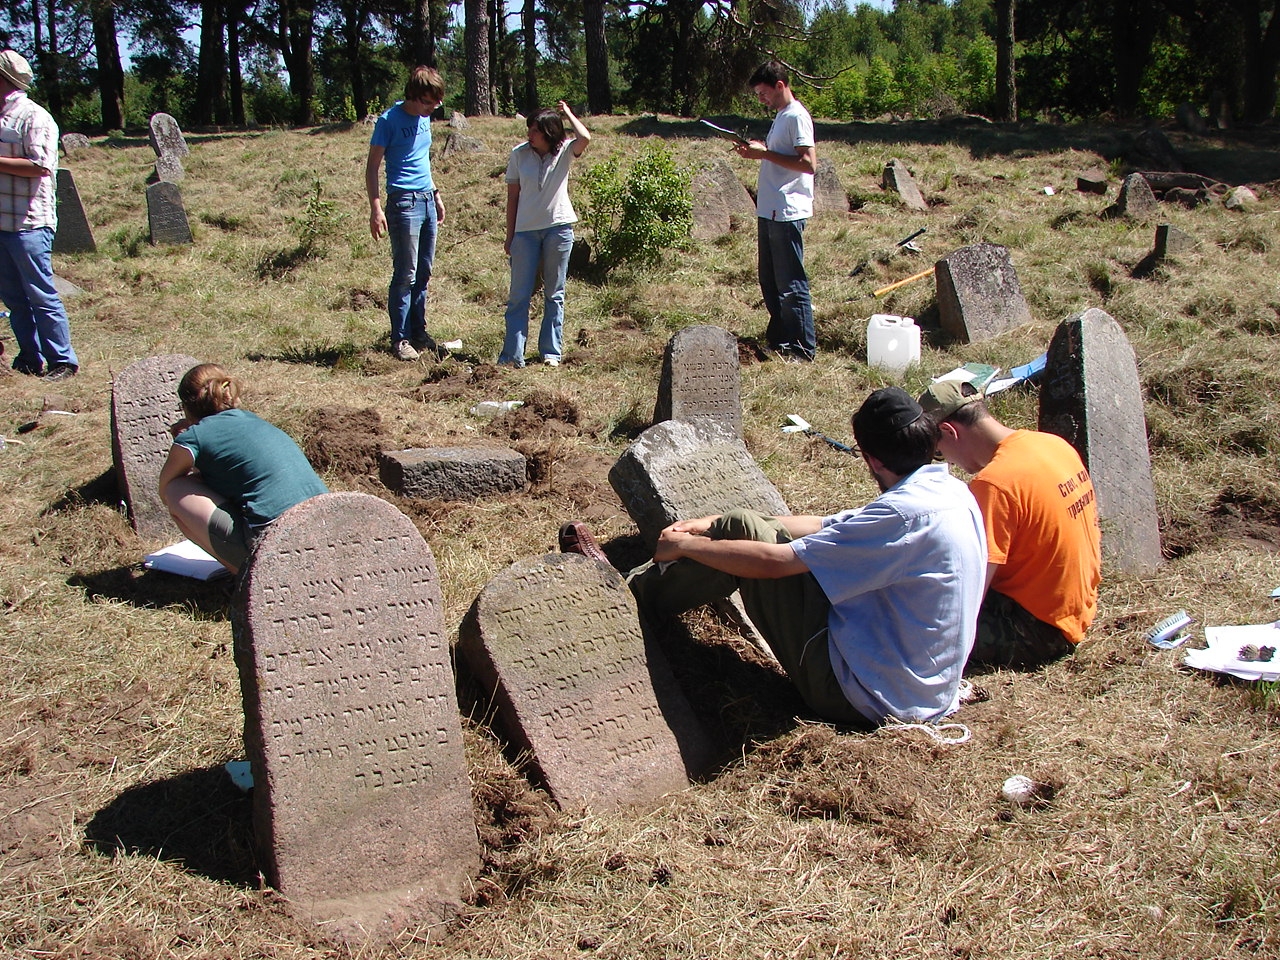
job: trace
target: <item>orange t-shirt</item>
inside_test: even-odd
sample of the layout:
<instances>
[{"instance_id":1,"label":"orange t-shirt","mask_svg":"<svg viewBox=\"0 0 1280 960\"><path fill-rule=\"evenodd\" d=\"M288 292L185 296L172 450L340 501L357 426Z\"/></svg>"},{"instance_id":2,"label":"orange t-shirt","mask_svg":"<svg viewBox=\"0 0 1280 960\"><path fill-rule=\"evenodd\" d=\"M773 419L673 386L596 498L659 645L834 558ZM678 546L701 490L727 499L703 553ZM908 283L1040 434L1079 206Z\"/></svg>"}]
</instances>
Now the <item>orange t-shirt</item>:
<instances>
[{"instance_id":1,"label":"orange t-shirt","mask_svg":"<svg viewBox=\"0 0 1280 960\"><path fill-rule=\"evenodd\" d=\"M1060 628L1069 641L1077 644L1096 615L1101 566L1099 525L1093 484L1075 449L1060 437L1047 433L1019 430L1000 443L991 462L970 481L970 488L981 509L986 530L990 563L1000 565L989 588L1012 598L1036 618Z\"/></svg>"}]
</instances>

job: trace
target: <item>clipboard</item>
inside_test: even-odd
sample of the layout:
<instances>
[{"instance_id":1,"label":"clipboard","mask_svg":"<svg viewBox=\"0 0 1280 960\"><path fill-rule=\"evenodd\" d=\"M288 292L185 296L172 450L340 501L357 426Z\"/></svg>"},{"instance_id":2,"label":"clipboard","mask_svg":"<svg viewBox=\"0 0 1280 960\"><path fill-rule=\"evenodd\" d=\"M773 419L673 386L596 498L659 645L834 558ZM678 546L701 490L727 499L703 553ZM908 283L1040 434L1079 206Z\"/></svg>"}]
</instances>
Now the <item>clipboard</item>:
<instances>
[{"instance_id":1,"label":"clipboard","mask_svg":"<svg viewBox=\"0 0 1280 960\"><path fill-rule=\"evenodd\" d=\"M741 135L733 131L710 122L704 119L700 119L699 122L707 126L719 136L735 143L744 145L750 142Z\"/></svg>"}]
</instances>

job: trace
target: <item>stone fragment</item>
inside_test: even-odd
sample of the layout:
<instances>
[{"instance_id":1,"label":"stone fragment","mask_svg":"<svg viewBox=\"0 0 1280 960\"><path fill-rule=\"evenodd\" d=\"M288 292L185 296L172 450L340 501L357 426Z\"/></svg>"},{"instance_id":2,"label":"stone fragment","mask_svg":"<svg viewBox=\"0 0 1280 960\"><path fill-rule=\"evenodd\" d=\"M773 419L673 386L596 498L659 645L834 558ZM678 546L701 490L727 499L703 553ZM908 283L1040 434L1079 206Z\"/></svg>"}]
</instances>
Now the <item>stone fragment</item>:
<instances>
[{"instance_id":1,"label":"stone fragment","mask_svg":"<svg viewBox=\"0 0 1280 960\"><path fill-rule=\"evenodd\" d=\"M1080 192L1102 195L1107 194L1109 179L1107 173L1095 167L1077 174L1076 183L1076 189Z\"/></svg>"},{"instance_id":2,"label":"stone fragment","mask_svg":"<svg viewBox=\"0 0 1280 960\"><path fill-rule=\"evenodd\" d=\"M56 274L53 278L56 291L60 297L64 300L84 294L84 290L72 282Z\"/></svg>"},{"instance_id":3,"label":"stone fragment","mask_svg":"<svg viewBox=\"0 0 1280 960\"><path fill-rule=\"evenodd\" d=\"M1159 203L1145 177L1140 173L1133 173L1126 177L1121 186L1116 203L1104 211L1104 216L1110 218L1125 216L1138 221L1145 221L1153 218L1159 214Z\"/></svg>"},{"instance_id":4,"label":"stone fragment","mask_svg":"<svg viewBox=\"0 0 1280 960\"><path fill-rule=\"evenodd\" d=\"M149 120L149 141L157 157L168 154L186 157L190 151L180 128L175 118L165 113L155 113Z\"/></svg>"},{"instance_id":5,"label":"stone fragment","mask_svg":"<svg viewBox=\"0 0 1280 960\"><path fill-rule=\"evenodd\" d=\"M468 130L471 126L469 119L460 111L455 110L451 112L448 122L448 124L453 130L462 131Z\"/></svg>"},{"instance_id":6,"label":"stone fragment","mask_svg":"<svg viewBox=\"0 0 1280 960\"><path fill-rule=\"evenodd\" d=\"M1154 254L1159 260L1192 252L1199 246L1199 240L1195 237L1170 224L1159 224L1156 229L1154 248Z\"/></svg>"},{"instance_id":7,"label":"stone fragment","mask_svg":"<svg viewBox=\"0 0 1280 960\"><path fill-rule=\"evenodd\" d=\"M493 579L479 594L460 631L459 650L497 707L500 723L515 747L528 757L535 774L562 808L607 810L617 806L650 805L668 793L682 789L708 769L712 753L708 740L672 675L660 648L641 633L634 599L623 578L609 566L575 554L552 554L520 561Z\"/></svg>"},{"instance_id":8,"label":"stone fragment","mask_svg":"<svg viewBox=\"0 0 1280 960\"><path fill-rule=\"evenodd\" d=\"M193 243L189 223L178 186L172 182L160 181L147 186L146 192L149 228L149 240L152 245L180 245Z\"/></svg>"},{"instance_id":9,"label":"stone fragment","mask_svg":"<svg viewBox=\"0 0 1280 960\"><path fill-rule=\"evenodd\" d=\"M387 488L404 497L454 500L471 500L491 495L521 491L526 487L527 468L526 457L508 448L494 448L444 447L440 448L418 448L396 451L384 451L379 458L380 479Z\"/></svg>"},{"instance_id":10,"label":"stone fragment","mask_svg":"<svg viewBox=\"0 0 1280 960\"><path fill-rule=\"evenodd\" d=\"M1149 127L1140 133L1134 140L1132 149L1127 154L1132 166L1142 169L1166 171L1182 171L1184 167L1167 137L1159 127Z\"/></svg>"},{"instance_id":11,"label":"stone fragment","mask_svg":"<svg viewBox=\"0 0 1280 960\"><path fill-rule=\"evenodd\" d=\"M60 166L56 174L57 225L53 243L53 252L61 254L90 253L96 252L96 243L71 170Z\"/></svg>"},{"instance_id":12,"label":"stone fragment","mask_svg":"<svg viewBox=\"0 0 1280 960\"><path fill-rule=\"evenodd\" d=\"M1008 249L1001 245L982 243L961 248L936 263L935 270L940 323L944 332L959 342L979 342L1031 321L1032 317L1022 292Z\"/></svg>"},{"instance_id":13,"label":"stone fragment","mask_svg":"<svg viewBox=\"0 0 1280 960\"><path fill-rule=\"evenodd\" d=\"M471 154L484 153L488 151L486 144L480 139L459 133L451 133L446 139L442 149L442 156L448 156L456 154Z\"/></svg>"},{"instance_id":14,"label":"stone fragment","mask_svg":"<svg viewBox=\"0 0 1280 960\"><path fill-rule=\"evenodd\" d=\"M1098 501L1104 560L1126 574L1143 577L1156 571L1162 557L1141 387L1134 353L1120 325L1102 310L1091 308L1060 323L1049 347L1040 399L1039 428L1063 437L1075 447L1090 473Z\"/></svg>"},{"instance_id":15,"label":"stone fragment","mask_svg":"<svg viewBox=\"0 0 1280 960\"><path fill-rule=\"evenodd\" d=\"M327 937L347 942L390 941L402 932L452 916L479 867L479 853L439 582L431 551L411 521L384 500L360 493L329 493L307 500L287 511L268 528L244 570L232 606L232 627L245 713L245 740L253 778L254 832L267 878L297 910L324 925Z\"/></svg>"},{"instance_id":16,"label":"stone fragment","mask_svg":"<svg viewBox=\"0 0 1280 960\"><path fill-rule=\"evenodd\" d=\"M849 198L833 162L828 156L819 156L814 181L814 214L837 213L843 215L849 213Z\"/></svg>"},{"instance_id":17,"label":"stone fragment","mask_svg":"<svg viewBox=\"0 0 1280 960\"><path fill-rule=\"evenodd\" d=\"M1257 195L1247 186L1235 186L1224 197L1223 204L1226 209L1235 211L1244 210L1258 201Z\"/></svg>"},{"instance_id":18,"label":"stone fragment","mask_svg":"<svg viewBox=\"0 0 1280 960\"><path fill-rule=\"evenodd\" d=\"M687 327L670 338L666 346L653 421L657 423L668 420L690 421L700 417L719 420L736 435L741 435L740 368L736 335L710 324Z\"/></svg>"},{"instance_id":19,"label":"stone fragment","mask_svg":"<svg viewBox=\"0 0 1280 960\"><path fill-rule=\"evenodd\" d=\"M928 206L912 175L906 166L900 159L894 158L884 168L882 179L882 189L896 191L910 211L927 212Z\"/></svg>"},{"instance_id":20,"label":"stone fragment","mask_svg":"<svg viewBox=\"0 0 1280 960\"><path fill-rule=\"evenodd\" d=\"M61 138L61 143L64 154L69 154L76 151L89 148L92 144L88 136L81 133L73 132L65 133Z\"/></svg>"},{"instance_id":21,"label":"stone fragment","mask_svg":"<svg viewBox=\"0 0 1280 960\"><path fill-rule=\"evenodd\" d=\"M114 467L118 485L132 525L139 536L148 539L177 539L180 534L158 494L158 479L173 442L170 426L184 417L176 389L184 374L199 363L194 357L178 354L149 357L131 364L113 377L111 396L111 437Z\"/></svg>"}]
</instances>

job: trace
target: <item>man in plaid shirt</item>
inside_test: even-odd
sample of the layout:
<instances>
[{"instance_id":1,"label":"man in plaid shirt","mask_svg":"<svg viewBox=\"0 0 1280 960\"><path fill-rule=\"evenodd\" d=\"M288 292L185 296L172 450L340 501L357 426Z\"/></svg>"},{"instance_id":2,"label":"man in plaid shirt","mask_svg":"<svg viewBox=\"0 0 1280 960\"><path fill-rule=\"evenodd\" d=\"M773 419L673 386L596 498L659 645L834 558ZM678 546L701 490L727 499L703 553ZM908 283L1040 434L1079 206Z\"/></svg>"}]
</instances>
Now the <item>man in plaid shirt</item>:
<instances>
[{"instance_id":1,"label":"man in plaid shirt","mask_svg":"<svg viewBox=\"0 0 1280 960\"><path fill-rule=\"evenodd\" d=\"M25 95L33 76L29 63L12 49L0 52L0 297L10 310L10 322L19 349L12 368L53 382L75 375L79 363L70 341L68 316L54 284L51 254L57 220L54 176L57 168L58 128L50 114Z\"/></svg>"}]
</instances>

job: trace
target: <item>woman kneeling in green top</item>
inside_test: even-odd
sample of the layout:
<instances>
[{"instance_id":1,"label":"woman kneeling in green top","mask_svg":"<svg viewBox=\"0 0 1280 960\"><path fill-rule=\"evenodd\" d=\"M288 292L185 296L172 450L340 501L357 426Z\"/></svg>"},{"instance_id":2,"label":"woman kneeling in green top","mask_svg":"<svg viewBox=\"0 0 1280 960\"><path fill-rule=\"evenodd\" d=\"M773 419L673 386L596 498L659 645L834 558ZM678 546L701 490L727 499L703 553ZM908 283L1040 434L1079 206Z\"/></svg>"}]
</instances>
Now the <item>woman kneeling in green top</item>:
<instances>
[{"instance_id":1,"label":"woman kneeling in green top","mask_svg":"<svg viewBox=\"0 0 1280 960\"><path fill-rule=\"evenodd\" d=\"M263 529L292 506L328 490L295 442L285 432L238 406L239 384L218 364L201 364L186 372L177 390L186 419L172 425L175 440L159 478L159 494L182 533L236 574L245 563Z\"/></svg>"}]
</instances>

